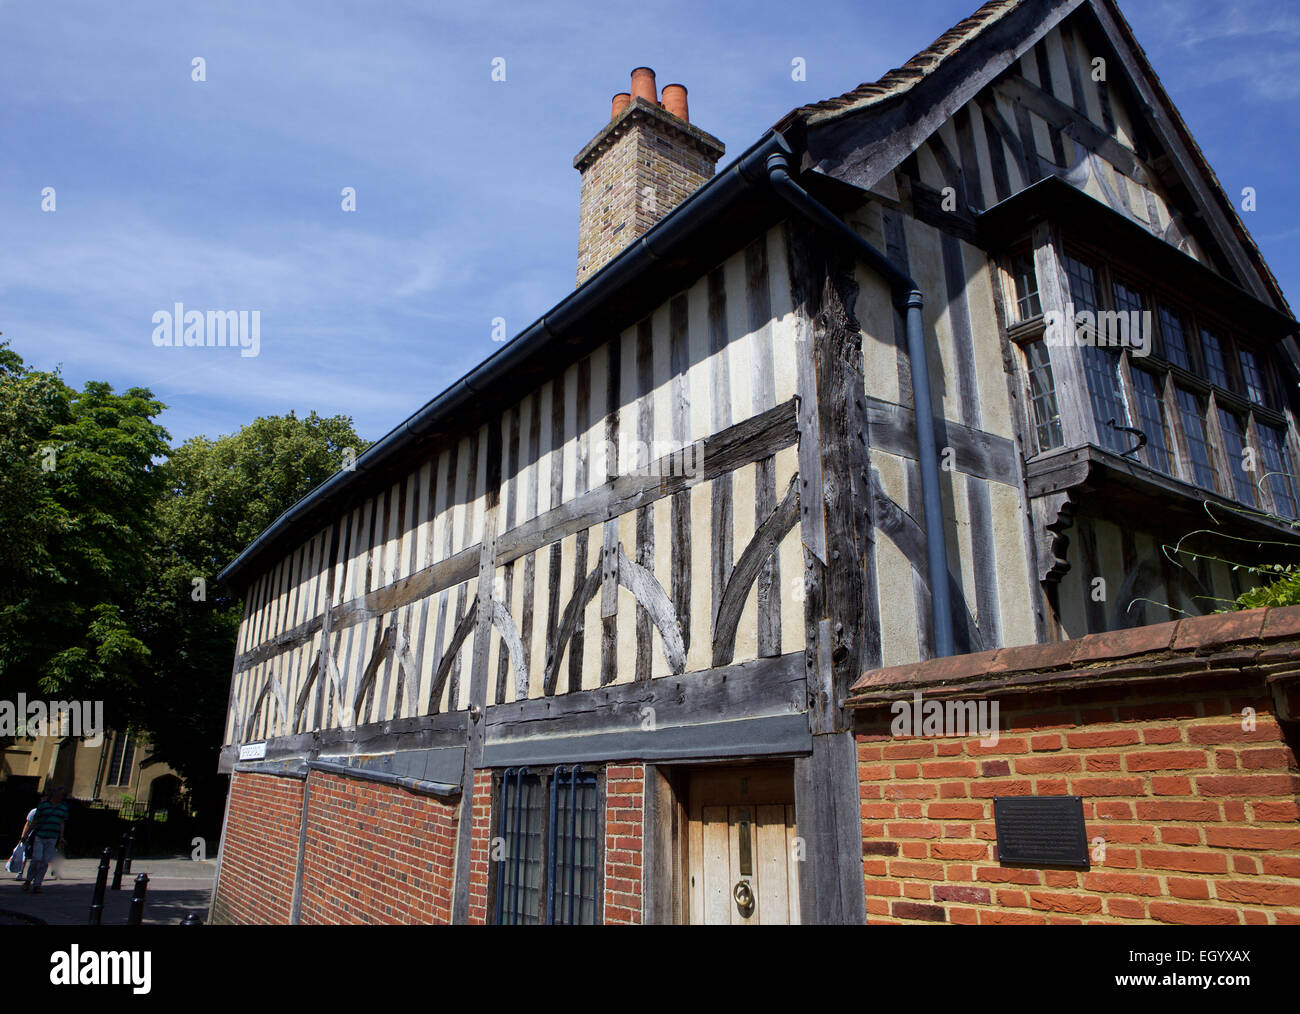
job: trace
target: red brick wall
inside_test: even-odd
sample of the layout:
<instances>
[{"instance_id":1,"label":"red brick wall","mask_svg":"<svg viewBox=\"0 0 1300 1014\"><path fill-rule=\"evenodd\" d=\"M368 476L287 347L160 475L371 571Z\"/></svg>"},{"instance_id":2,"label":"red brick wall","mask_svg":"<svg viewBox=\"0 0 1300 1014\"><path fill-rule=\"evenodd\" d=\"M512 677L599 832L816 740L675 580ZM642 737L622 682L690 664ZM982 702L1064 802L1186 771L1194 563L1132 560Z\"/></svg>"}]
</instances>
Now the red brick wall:
<instances>
[{"instance_id":1,"label":"red brick wall","mask_svg":"<svg viewBox=\"0 0 1300 1014\"><path fill-rule=\"evenodd\" d=\"M490 859L490 842L492 801L492 773L490 769L479 769L474 772L473 787L473 801L470 856L469 904L468 921L472 924L486 925L491 864Z\"/></svg>"},{"instance_id":2,"label":"red brick wall","mask_svg":"<svg viewBox=\"0 0 1300 1014\"><path fill-rule=\"evenodd\" d=\"M304 924L323 923L449 923L460 800L447 801L391 786L312 771L308 787L308 836L304 863L301 920Z\"/></svg>"},{"instance_id":3,"label":"red brick wall","mask_svg":"<svg viewBox=\"0 0 1300 1014\"><path fill-rule=\"evenodd\" d=\"M608 924L640 924L643 916L642 877L644 793L645 769L642 764L610 765L606 770L604 922Z\"/></svg>"},{"instance_id":4,"label":"red brick wall","mask_svg":"<svg viewBox=\"0 0 1300 1014\"><path fill-rule=\"evenodd\" d=\"M213 904L212 922L242 924L288 924L295 876L304 783L300 780L266 775L239 773L232 775L228 818L221 844L220 871Z\"/></svg>"},{"instance_id":5,"label":"red brick wall","mask_svg":"<svg viewBox=\"0 0 1300 1014\"><path fill-rule=\"evenodd\" d=\"M1227 677L1185 679L1166 685L1000 698L1003 734L997 746L983 747L977 737L954 739L892 738L888 710L859 722L858 748L868 922L959 924L1121 922L1217 924L1300 924L1300 769L1264 690L1241 690L1242 678L1234 672ZM1002 868L994 858L993 796L1081 795L1089 841L1105 838L1105 858L1094 857L1090 871ZM1243 728L1242 710L1256 710L1254 731Z\"/></svg>"}]
</instances>

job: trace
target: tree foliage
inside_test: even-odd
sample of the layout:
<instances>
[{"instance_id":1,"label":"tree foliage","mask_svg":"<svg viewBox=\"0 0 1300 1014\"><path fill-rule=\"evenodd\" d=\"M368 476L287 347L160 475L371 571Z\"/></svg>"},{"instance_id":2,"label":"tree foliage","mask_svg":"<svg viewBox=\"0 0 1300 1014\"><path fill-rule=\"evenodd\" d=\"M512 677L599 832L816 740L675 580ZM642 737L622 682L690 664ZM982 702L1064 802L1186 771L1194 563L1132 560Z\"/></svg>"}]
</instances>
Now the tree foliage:
<instances>
[{"instance_id":1,"label":"tree foliage","mask_svg":"<svg viewBox=\"0 0 1300 1014\"><path fill-rule=\"evenodd\" d=\"M175 449L162 469L167 493L157 501L156 525L159 536L152 553L145 638L153 654L148 676L131 708L148 730L157 755L182 773L190 790L199 799L219 788L214 782L217 749L223 734L236 635L243 605L215 576L284 511L340 468L349 450L359 453L364 446L347 417L322 418L313 413L303 419L290 415L258 418L236 433L213 440L196 436Z\"/></svg>"},{"instance_id":2,"label":"tree foliage","mask_svg":"<svg viewBox=\"0 0 1300 1014\"><path fill-rule=\"evenodd\" d=\"M106 383L90 382L77 392L55 373L31 370L6 343L0 343L0 643L0 686L4 693L103 701L110 724L144 731L153 746L153 757L176 768L201 803L217 791L216 756L222 736L241 601L216 581L216 574L281 514L365 447L347 417L264 416L219 439L195 437L173 449L157 418L165 406L147 390L133 388L118 394Z\"/></svg>"},{"instance_id":3,"label":"tree foliage","mask_svg":"<svg viewBox=\"0 0 1300 1014\"><path fill-rule=\"evenodd\" d=\"M106 383L90 382L79 392L65 385L57 374L30 370L7 346L0 346L0 511L5 533L0 550L0 678L6 689L101 698L112 703L145 675L149 652L141 634L138 609L149 576L141 564L154 540L152 520L163 487L157 463L167 452L167 432L154 421L163 406L146 390L134 388L116 395Z\"/></svg>"}]
</instances>

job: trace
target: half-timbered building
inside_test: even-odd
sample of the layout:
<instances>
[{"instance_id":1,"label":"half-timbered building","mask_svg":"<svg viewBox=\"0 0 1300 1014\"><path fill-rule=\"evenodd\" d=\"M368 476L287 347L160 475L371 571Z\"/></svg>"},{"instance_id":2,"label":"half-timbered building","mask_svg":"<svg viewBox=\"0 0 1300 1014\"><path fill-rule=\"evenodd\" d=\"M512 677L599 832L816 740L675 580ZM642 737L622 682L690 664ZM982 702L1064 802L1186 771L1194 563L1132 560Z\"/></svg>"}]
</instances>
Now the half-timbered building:
<instances>
[{"instance_id":1,"label":"half-timbered building","mask_svg":"<svg viewBox=\"0 0 1300 1014\"><path fill-rule=\"evenodd\" d=\"M285 922L860 922L866 919L861 721L863 675L933 658L1060 643L1211 611L1242 590L1231 562L1284 534L1298 511L1292 316L1281 290L1112 0L993 0L899 69L838 97L794 110L720 171L721 142L689 121L685 90L638 68L607 123L574 160L582 176L577 290L286 513L221 575L245 597L220 764L231 783L213 912L217 920ZM1232 547L1216 553L1178 538L1218 523Z\"/></svg>"}]
</instances>

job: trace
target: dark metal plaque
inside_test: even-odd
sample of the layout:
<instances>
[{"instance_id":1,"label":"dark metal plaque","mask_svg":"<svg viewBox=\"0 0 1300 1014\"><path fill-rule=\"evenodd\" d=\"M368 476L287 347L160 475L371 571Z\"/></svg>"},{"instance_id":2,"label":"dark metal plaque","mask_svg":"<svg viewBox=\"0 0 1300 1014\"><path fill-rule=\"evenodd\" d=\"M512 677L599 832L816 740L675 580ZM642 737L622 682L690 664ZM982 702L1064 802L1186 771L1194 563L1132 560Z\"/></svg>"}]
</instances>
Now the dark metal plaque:
<instances>
[{"instance_id":1,"label":"dark metal plaque","mask_svg":"<svg viewBox=\"0 0 1300 1014\"><path fill-rule=\"evenodd\" d=\"M1089 866L1088 848L1081 797L1069 796L1046 797L998 797L993 800L999 863L1033 866Z\"/></svg>"}]
</instances>

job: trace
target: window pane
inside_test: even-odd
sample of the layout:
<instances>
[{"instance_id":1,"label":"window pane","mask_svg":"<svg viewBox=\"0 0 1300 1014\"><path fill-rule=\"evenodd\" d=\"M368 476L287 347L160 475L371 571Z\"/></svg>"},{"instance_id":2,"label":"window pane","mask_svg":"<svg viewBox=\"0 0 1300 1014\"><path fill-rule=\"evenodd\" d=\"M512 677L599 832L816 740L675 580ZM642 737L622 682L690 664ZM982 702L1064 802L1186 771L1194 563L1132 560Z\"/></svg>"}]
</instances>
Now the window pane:
<instances>
[{"instance_id":1,"label":"window pane","mask_svg":"<svg viewBox=\"0 0 1300 1014\"><path fill-rule=\"evenodd\" d=\"M1240 359L1243 377L1248 397L1254 403L1265 407L1269 404L1267 396L1267 386L1264 374L1256 355L1253 351L1242 347L1240 351Z\"/></svg>"},{"instance_id":2,"label":"window pane","mask_svg":"<svg viewBox=\"0 0 1300 1014\"><path fill-rule=\"evenodd\" d=\"M1013 263L1013 273L1017 299L1018 319L1023 322L1041 315L1042 311L1033 255L1027 253L1015 256Z\"/></svg>"},{"instance_id":3,"label":"window pane","mask_svg":"<svg viewBox=\"0 0 1300 1014\"><path fill-rule=\"evenodd\" d=\"M594 924L596 913L597 812L598 788L595 774L577 769L557 768L553 782L555 825L551 837L555 845L550 870L553 887L550 900L551 922L558 924Z\"/></svg>"},{"instance_id":4,"label":"window pane","mask_svg":"<svg viewBox=\"0 0 1300 1014\"><path fill-rule=\"evenodd\" d=\"M133 736L128 735L126 739L126 746L122 756L122 765L118 784L125 785L129 784L134 760L134 756L136 744Z\"/></svg>"},{"instance_id":5,"label":"window pane","mask_svg":"<svg viewBox=\"0 0 1300 1014\"><path fill-rule=\"evenodd\" d=\"M1140 427L1147 437L1146 450L1148 465L1168 475L1173 475L1168 424L1162 392L1162 381L1150 372L1135 369L1132 374L1136 393Z\"/></svg>"},{"instance_id":6,"label":"window pane","mask_svg":"<svg viewBox=\"0 0 1300 1014\"><path fill-rule=\"evenodd\" d=\"M1209 380L1214 384L1230 391L1232 387L1223 353L1223 343L1217 335L1207 329L1202 329L1201 334L1207 374Z\"/></svg>"},{"instance_id":7,"label":"window pane","mask_svg":"<svg viewBox=\"0 0 1300 1014\"><path fill-rule=\"evenodd\" d=\"M1036 433L1038 452L1042 452L1062 446L1064 441L1053 376L1049 360L1049 351L1044 341L1030 343L1025 349L1030 382L1030 394Z\"/></svg>"},{"instance_id":8,"label":"window pane","mask_svg":"<svg viewBox=\"0 0 1300 1014\"><path fill-rule=\"evenodd\" d=\"M1097 290L1097 277L1095 268L1067 254L1063 258L1071 299L1074 304L1075 312L1088 311L1095 313L1101 308Z\"/></svg>"},{"instance_id":9,"label":"window pane","mask_svg":"<svg viewBox=\"0 0 1300 1014\"><path fill-rule=\"evenodd\" d=\"M1237 415L1224 409L1220 409L1218 415L1236 498L1249 505L1257 505L1255 478L1256 473L1247 471L1245 467L1246 461L1245 453L1246 443L1242 421Z\"/></svg>"},{"instance_id":10,"label":"window pane","mask_svg":"<svg viewBox=\"0 0 1300 1014\"><path fill-rule=\"evenodd\" d=\"M1192 366L1183 321L1180 314L1161 304L1159 312L1160 324L1166 358L1171 362L1184 369L1191 370Z\"/></svg>"},{"instance_id":11,"label":"window pane","mask_svg":"<svg viewBox=\"0 0 1300 1014\"><path fill-rule=\"evenodd\" d=\"M1176 396L1196 484L1217 491L1218 487L1218 474L1213 462L1206 425L1204 401L1198 396L1182 388L1177 388Z\"/></svg>"},{"instance_id":12,"label":"window pane","mask_svg":"<svg viewBox=\"0 0 1300 1014\"><path fill-rule=\"evenodd\" d=\"M1260 423L1258 427L1262 448L1263 462L1268 478L1269 486L1273 492L1276 510L1280 515L1289 520L1297 518L1297 500L1295 484L1295 471L1289 450L1287 450L1284 431Z\"/></svg>"},{"instance_id":13,"label":"window pane","mask_svg":"<svg viewBox=\"0 0 1300 1014\"><path fill-rule=\"evenodd\" d=\"M123 733L119 732L114 735L107 781L108 786L115 786L119 784L119 779L127 736Z\"/></svg>"},{"instance_id":14,"label":"window pane","mask_svg":"<svg viewBox=\"0 0 1300 1014\"><path fill-rule=\"evenodd\" d=\"M498 870L497 922L508 925L537 924L541 921L541 881L543 857L543 789L539 776L525 772L507 772L502 781L500 826L504 847Z\"/></svg>"},{"instance_id":15,"label":"window pane","mask_svg":"<svg viewBox=\"0 0 1300 1014\"><path fill-rule=\"evenodd\" d=\"M1135 289L1130 288L1123 283L1117 281L1114 286L1115 304L1116 311L1131 313L1142 313L1146 308L1144 299L1141 293Z\"/></svg>"},{"instance_id":16,"label":"window pane","mask_svg":"<svg viewBox=\"0 0 1300 1014\"><path fill-rule=\"evenodd\" d=\"M1092 411L1095 418L1098 438L1103 447L1122 453L1130 449L1133 442L1129 435L1116 430L1114 426L1128 426L1128 416L1118 377L1119 357L1103 349L1093 346L1084 346L1080 350L1084 358Z\"/></svg>"}]
</instances>

